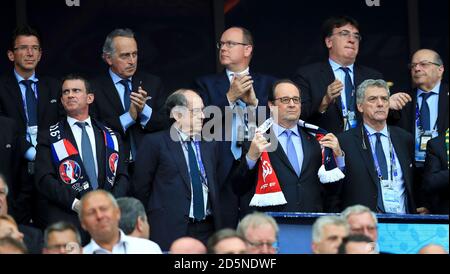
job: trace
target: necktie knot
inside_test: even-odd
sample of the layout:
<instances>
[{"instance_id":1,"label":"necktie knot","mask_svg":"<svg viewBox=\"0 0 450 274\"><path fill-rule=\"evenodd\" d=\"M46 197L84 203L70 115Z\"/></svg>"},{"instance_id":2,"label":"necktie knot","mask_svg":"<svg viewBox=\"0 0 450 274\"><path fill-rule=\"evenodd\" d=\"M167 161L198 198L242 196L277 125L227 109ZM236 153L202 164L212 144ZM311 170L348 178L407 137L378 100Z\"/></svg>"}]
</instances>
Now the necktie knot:
<instances>
[{"instance_id":1,"label":"necktie knot","mask_svg":"<svg viewBox=\"0 0 450 274\"><path fill-rule=\"evenodd\" d=\"M75 124L80 127L80 128L84 130L85 128L88 124L87 122L76 122Z\"/></svg>"},{"instance_id":2,"label":"necktie knot","mask_svg":"<svg viewBox=\"0 0 450 274\"><path fill-rule=\"evenodd\" d=\"M350 73L350 69L347 67L340 67L340 69L344 71L346 74Z\"/></svg>"},{"instance_id":3,"label":"necktie knot","mask_svg":"<svg viewBox=\"0 0 450 274\"><path fill-rule=\"evenodd\" d=\"M290 138L293 133L292 130L288 129L287 128L284 132L287 137Z\"/></svg>"},{"instance_id":4,"label":"necktie knot","mask_svg":"<svg viewBox=\"0 0 450 274\"><path fill-rule=\"evenodd\" d=\"M26 87L32 88L32 84L36 83L32 80L23 80L19 82L24 85Z\"/></svg>"},{"instance_id":5,"label":"necktie knot","mask_svg":"<svg viewBox=\"0 0 450 274\"><path fill-rule=\"evenodd\" d=\"M130 88L129 87L129 84L130 80L128 79L123 79L118 82L120 83L126 87Z\"/></svg>"},{"instance_id":6,"label":"necktie knot","mask_svg":"<svg viewBox=\"0 0 450 274\"><path fill-rule=\"evenodd\" d=\"M382 133L378 132L375 133L375 134L377 141L381 141L381 137Z\"/></svg>"},{"instance_id":7,"label":"necktie knot","mask_svg":"<svg viewBox=\"0 0 450 274\"><path fill-rule=\"evenodd\" d=\"M422 93L421 95L424 101L427 101L429 97L433 94L432 92L428 92L426 93Z\"/></svg>"}]
</instances>

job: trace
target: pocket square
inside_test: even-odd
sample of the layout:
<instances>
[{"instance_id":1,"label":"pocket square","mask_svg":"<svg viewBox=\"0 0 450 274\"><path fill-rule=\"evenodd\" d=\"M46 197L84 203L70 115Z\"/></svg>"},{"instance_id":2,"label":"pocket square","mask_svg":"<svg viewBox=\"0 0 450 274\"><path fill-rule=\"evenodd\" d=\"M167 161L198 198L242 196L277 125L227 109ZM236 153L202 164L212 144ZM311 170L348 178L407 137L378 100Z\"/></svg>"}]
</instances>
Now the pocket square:
<instances>
[{"instance_id":1,"label":"pocket square","mask_svg":"<svg viewBox=\"0 0 450 274\"><path fill-rule=\"evenodd\" d=\"M49 102L52 104L57 102L57 100L55 99L53 99Z\"/></svg>"},{"instance_id":2,"label":"pocket square","mask_svg":"<svg viewBox=\"0 0 450 274\"><path fill-rule=\"evenodd\" d=\"M4 146L8 149L12 147L11 144L7 144Z\"/></svg>"}]
</instances>

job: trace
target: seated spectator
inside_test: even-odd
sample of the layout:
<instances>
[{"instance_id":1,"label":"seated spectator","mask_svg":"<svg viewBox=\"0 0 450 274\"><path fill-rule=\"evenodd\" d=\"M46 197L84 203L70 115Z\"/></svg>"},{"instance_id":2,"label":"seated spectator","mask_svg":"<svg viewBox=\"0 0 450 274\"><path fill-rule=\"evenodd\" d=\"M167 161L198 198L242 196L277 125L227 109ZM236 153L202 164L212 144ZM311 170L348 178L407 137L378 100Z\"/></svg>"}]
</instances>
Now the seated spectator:
<instances>
[{"instance_id":1,"label":"seated spectator","mask_svg":"<svg viewBox=\"0 0 450 274\"><path fill-rule=\"evenodd\" d=\"M6 237L0 238L0 254L28 254L27 249L23 242L8 236L9 237Z\"/></svg>"},{"instance_id":2,"label":"seated spectator","mask_svg":"<svg viewBox=\"0 0 450 274\"><path fill-rule=\"evenodd\" d=\"M242 219L238 225L237 230L238 234L242 236L245 240L247 244L247 253L252 254L276 254L278 250L278 233L279 229L277 224L275 220L270 216L263 213L255 212L256 213L249 214Z\"/></svg>"},{"instance_id":3,"label":"seated spectator","mask_svg":"<svg viewBox=\"0 0 450 274\"><path fill-rule=\"evenodd\" d=\"M362 234L354 234L344 238L341 244L338 249L338 254L376 254L374 242L368 237Z\"/></svg>"},{"instance_id":4,"label":"seated spectator","mask_svg":"<svg viewBox=\"0 0 450 274\"><path fill-rule=\"evenodd\" d=\"M244 238L238 234L235 230L226 228L228 229L223 229L218 231L212 235L208 241L207 249L209 254L246 254L246 243Z\"/></svg>"},{"instance_id":5,"label":"seated spectator","mask_svg":"<svg viewBox=\"0 0 450 274\"><path fill-rule=\"evenodd\" d=\"M342 239L349 235L349 227L347 223L343 218L336 216L322 216L315 221L312 228L312 250L314 254L335 254L338 252L338 248L342 242Z\"/></svg>"},{"instance_id":6,"label":"seated spectator","mask_svg":"<svg viewBox=\"0 0 450 274\"><path fill-rule=\"evenodd\" d=\"M200 241L194 238L190 237L183 237L176 240L171 244L169 253L172 254L206 254L207 250L203 243Z\"/></svg>"},{"instance_id":7,"label":"seated spectator","mask_svg":"<svg viewBox=\"0 0 450 274\"><path fill-rule=\"evenodd\" d=\"M0 238L9 237L10 237L18 241L23 243L23 239L24 235L18 229L17 223L15 221L10 215L0 215Z\"/></svg>"},{"instance_id":8,"label":"seated spectator","mask_svg":"<svg viewBox=\"0 0 450 274\"><path fill-rule=\"evenodd\" d=\"M378 237L378 223L376 215L367 207L360 205L354 205L356 206L351 206L345 209L341 214L343 218L347 220L350 228L350 234L363 234L370 238L373 242L377 243ZM377 248L378 251L378 245Z\"/></svg>"},{"instance_id":9,"label":"seated spectator","mask_svg":"<svg viewBox=\"0 0 450 274\"><path fill-rule=\"evenodd\" d=\"M138 200L134 198L130 197L123 197L123 198L116 199L120 209L121 215L119 226L122 231L127 235L131 236L145 239L149 239L150 233L150 229L146 213L143 204Z\"/></svg>"},{"instance_id":10,"label":"seated spectator","mask_svg":"<svg viewBox=\"0 0 450 274\"><path fill-rule=\"evenodd\" d=\"M119 228L120 210L116 200L109 192L102 190L96 190L87 193L82 197L79 216L82 227L89 233L92 239L83 249L83 254L162 254L161 249L157 244L149 240L128 236Z\"/></svg>"},{"instance_id":11,"label":"seated spectator","mask_svg":"<svg viewBox=\"0 0 450 274\"><path fill-rule=\"evenodd\" d=\"M449 254L441 245L433 244L429 244L423 247L419 250L418 254Z\"/></svg>"},{"instance_id":12,"label":"seated spectator","mask_svg":"<svg viewBox=\"0 0 450 274\"><path fill-rule=\"evenodd\" d=\"M77 229L73 224L66 222L57 222L47 227L44 233L44 243L43 254L82 254L81 236Z\"/></svg>"}]
</instances>

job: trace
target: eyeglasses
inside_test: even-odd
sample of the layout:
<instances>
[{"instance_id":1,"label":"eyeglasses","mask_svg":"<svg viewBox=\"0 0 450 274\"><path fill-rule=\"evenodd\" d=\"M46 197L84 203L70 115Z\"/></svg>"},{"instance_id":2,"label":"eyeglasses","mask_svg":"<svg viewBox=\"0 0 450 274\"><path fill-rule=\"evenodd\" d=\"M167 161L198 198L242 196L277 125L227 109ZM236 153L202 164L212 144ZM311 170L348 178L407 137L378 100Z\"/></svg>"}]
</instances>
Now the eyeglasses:
<instances>
[{"instance_id":1,"label":"eyeglasses","mask_svg":"<svg viewBox=\"0 0 450 274\"><path fill-rule=\"evenodd\" d=\"M343 38L349 39L348 38L352 37L356 40L360 42L362 39L361 35L358 33L351 33L350 31L346 30L342 30L342 31L332 34L333 35L337 35Z\"/></svg>"},{"instance_id":2,"label":"eyeglasses","mask_svg":"<svg viewBox=\"0 0 450 274\"><path fill-rule=\"evenodd\" d=\"M29 45L21 45L12 49L15 51L26 51L30 49L31 50L34 52L40 51L41 49L41 47L37 45L27 46Z\"/></svg>"},{"instance_id":3,"label":"eyeglasses","mask_svg":"<svg viewBox=\"0 0 450 274\"><path fill-rule=\"evenodd\" d=\"M222 42L224 41L218 41L216 45L218 49L221 49L225 44L226 48L232 48L238 45L242 45L245 46L249 45L249 44L237 42L232 41L228 41Z\"/></svg>"},{"instance_id":4,"label":"eyeglasses","mask_svg":"<svg viewBox=\"0 0 450 274\"><path fill-rule=\"evenodd\" d=\"M138 53L136 52L132 52L130 53L123 53L119 54L119 58L123 60L130 61L128 60L136 59L138 55Z\"/></svg>"},{"instance_id":5,"label":"eyeglasses","mask_svg":"<svg viewBox=\"0 0 450 274\"><path fill-rule=\"evenodd\" d=\"M439 67L442 65L434 62L428 61L422 61L418 63L412 63L408 64L408 68L411 69L417 68L415 67L418 66L421 68L426 68L432 65L435 65Z\"/></svg>"},{"instance_id":6,"label":"eyeglasses","mask_svg":"<svg viewBox=\"0 0 450 274\"><path fill-rule=\"evenodd\" d=\"M279 100L280 100L281 103L285 104L289 104L291 100L292 100L294 104L300 104L301 98L299 97L283 97L279 98L275 98L274 101Z\"/></svg>"},{"instance_id":7,"label":"eyeglasses","mask_svg":"<svg viewBox=\"0 0 450 274\"><path fill-rule=\"evenodd\" d=\"M370 233L374 232L377 228L376 226L365 226L361 227L352 227L351 230L353 233L358 234L363 234L365 230L369 232Z\"/></svg>"},{"instance_id":8,"label":"eyeglasses","mask_svg":"<svg viewBox=\"0 0 450 274\"><path fill-rule=\"evenodd\" d=\"M254 248L263 248L265 246L270 249L272 248L273 249L278 250L279 246L277 241L273 242L252 242L248 240L246 241L248 244L249 245Z\"/></svg>"}]
</instances>

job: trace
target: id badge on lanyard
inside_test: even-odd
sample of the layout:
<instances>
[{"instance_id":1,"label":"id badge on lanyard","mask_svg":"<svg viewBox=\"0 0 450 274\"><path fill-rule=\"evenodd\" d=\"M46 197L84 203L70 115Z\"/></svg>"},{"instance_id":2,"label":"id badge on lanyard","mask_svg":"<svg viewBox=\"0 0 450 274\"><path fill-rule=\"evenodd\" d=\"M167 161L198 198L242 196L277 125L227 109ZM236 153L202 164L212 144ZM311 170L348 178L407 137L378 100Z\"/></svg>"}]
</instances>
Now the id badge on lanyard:
<instances>
[{"instance_id":1,"label":"id badge on lanyard","mask_svg":"<svg viewBox=\"0 0 450 274\"><path fill-rule=\"evenodd\" d=\"M29 126L27 129L27 131L30 141L35 148L37 144L37 140L38 126Z\"/></svg>"},{"instance_id":2,"label":"id badge on lanyard","mask_svg":"<svg viewBox=\"0 0 450 274\"><path fill-rule=\"evenodd\" d=\"M396 182L392 180L380 180L384 206L387 213L405 213L402 210L400 200L401 200L401 196L397 190L394 186Z\"/></svg>"}]
</instances>

